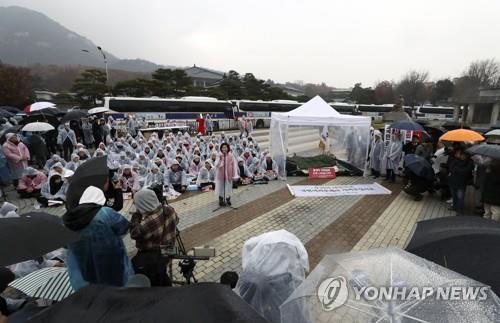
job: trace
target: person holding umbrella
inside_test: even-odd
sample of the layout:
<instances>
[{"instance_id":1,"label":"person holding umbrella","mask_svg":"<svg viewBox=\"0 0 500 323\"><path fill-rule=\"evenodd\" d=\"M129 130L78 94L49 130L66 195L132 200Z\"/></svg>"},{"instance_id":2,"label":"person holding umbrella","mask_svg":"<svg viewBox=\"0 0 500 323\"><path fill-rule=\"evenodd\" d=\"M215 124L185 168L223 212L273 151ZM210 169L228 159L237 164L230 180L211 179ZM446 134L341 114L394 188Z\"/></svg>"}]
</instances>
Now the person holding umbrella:
<instances>
[{"instance_id":1,"label":"person holding umbrella","mask_svg":"<svg viewBox=\"0 0 500 323\"><path fill-rule=\"evenodd\" d=\"M63 158L67 161L69 161L72 152L75 148L77 144L77 140L75 132L70 127L70 123L66 122L63 127L59 127L59 131L57 139L57 143L60 149L63 153Z\"/></svg>"},{"instance_id":2,"label":"person holding umbrella","mask_svg":"<svg viewBox=\"0 0 500 323\"><path fill-rule=\"evenodd\" d=\"M8 133L6 136L7 141L3 144L2 149L5 156L14 181L14 186L17 186L19 179L22 177L24 169L28 166L28 162L30 159L30 154L28 149L23 143L19 141L16 135L12 133Z\"/></svg>"},{"instance_id":3,"label":"person holding umbrella","mask_svg":"<svg viewBox=\"0 0 500 323\"><path fill-rule=\"evenodd\" d=\"M80 234L79 240L70 244L67 261L68 271L71 285L76 291L90 283L117 286L124 286L133 272L131 264L122 237L129 231L130 223L122 215L111 208L105 206L106 198L102 190L94 186L89 186L82 194L77 207L71 209L63 215L64 225L69 229Z\"/></svg>"},{"instance_id":4,"label":"person holding umbrella","mask_svg":"<svg viewBox=\"0 0 500 323\"><path fill-rule=\"evenodd\" d=\"M500 160L497 159L492 161L490 165L487 167L481 194L484 205L484 217L487 218L498 221L500 221Z\"/></svg>"}]
</instances>

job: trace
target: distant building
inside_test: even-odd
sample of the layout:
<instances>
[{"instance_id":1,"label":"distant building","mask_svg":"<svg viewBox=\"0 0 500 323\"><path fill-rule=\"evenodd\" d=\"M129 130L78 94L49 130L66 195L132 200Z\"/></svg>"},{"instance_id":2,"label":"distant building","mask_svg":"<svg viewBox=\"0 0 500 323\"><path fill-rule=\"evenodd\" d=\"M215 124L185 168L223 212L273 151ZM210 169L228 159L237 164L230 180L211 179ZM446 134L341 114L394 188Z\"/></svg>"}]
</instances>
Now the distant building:
<instances>
[{"instance_id":1,"label":"distant building","mask_svg":"<svg viewBox=\"0 0 500 323\"><path fill-rule=\"evenodd\" d=\"M462 118L468 126L482 128L488 128L494 125L500 125L500 88L493 88L491 89L481 89L477 97L465 100L468 102L462 102L463 106Z\"/></svg>"},{"instance_id":2,"label":"distant building","mask_svg":"<svg viewBox=\"0 0 500 323\"><path fill-rule=\"evenodd\" d=\"M329 96L333 102L344 102L348 100L352 91L352 89L350 88L337 88L330 91L330 95Z\"/></svg>"},{"instance_id":3,"label":"distant building","mask_svg":"<svg viewBox=\"0 0 500 323\"><path fill-rule=\"evenodd\" d=\"M36 101L52 101L58 93L56 92L45 91L39 90L35 90L34 93L35 93Z\"/></svg>"},{"instance_id":4,"label":"distant building","mask_svg":"<svg viewBox=\"0 0 500 323\"><path fill-rule=\"evenodd\" d=\"M198 87L207 87L221 81L223 79L224 73L222 72L212 70L200 67L193 65L193 67L185 68L184 70L187 76L191 78L193 82L193 86Z\"/></svg>"},{"instance_id":5,"label":"distant building","mask_svg":"<svg viewBox=\"0 0 500 323\"><path fill-rule=\"evenodd\" d=\"M304 91L291 86L284 85L280 85L279 88L281 88L284 92L293 97L297 97L305 95L305 93Z\"/></svg>"}]
</instances>

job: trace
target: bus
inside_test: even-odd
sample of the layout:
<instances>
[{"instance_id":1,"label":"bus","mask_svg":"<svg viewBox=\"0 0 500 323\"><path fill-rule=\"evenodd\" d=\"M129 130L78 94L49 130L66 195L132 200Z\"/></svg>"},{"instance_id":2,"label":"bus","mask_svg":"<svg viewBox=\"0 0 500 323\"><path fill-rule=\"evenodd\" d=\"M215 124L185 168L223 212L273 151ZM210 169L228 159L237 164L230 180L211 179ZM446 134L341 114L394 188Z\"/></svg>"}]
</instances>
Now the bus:
<instances>
[{"instance_id":1,"label":"bus","mask_svg":"<svg viewBox=\"0 0 500 323\"><path fill-rule=\"evenodd\" d=\"M237 118L245 117L252 121L253 126L256 128L262 128L270 126L271 114L273 112L288 112L304 104L296 101L290 100L257 101L243 100L232 101L235 106L236 110L235 114Z\"/></svg>"},{"instance_id":2,"label":"bus","mask_svg":"<svg viewBox=\"0 0 500 323\"><path fill-rule=\"evenodd\" d=\"M354 104L345 103L341 102L332 102L328 104L337 111L342 114L352 115L356 115L357 114L356 105Z\"/></svg>"},{"instance_id":3,"label":"bus","mask_svg":"<svg viewBox=\"0 0 500 323\"><path fill-rule=\"evenodd\" d=\"M416 119L425 120L443 120L450 121L454 120L454 114L455 108L453 107L433 106L429 106L425 105L417 108L415 114Z\"/></svg>"},{"instance_id":4,"label":"bus","mask_svg":"<svg viewBox=\"0 0 500 323\"><path fill-rule=\"evenodd\" d=\"M391 104L376 105L370 104L372 105L365 105L361 104L357 106L357 111L362 115L371 117L373 121L382 121L384 113L387 113L393 111L395 105Z\"/></svg>"},{"instance_id":5,"label":"bus","mask_svg":"<svg viewBox=\"0 0 500 323\"><path fill-rule=\"evenodd\" d=\"M177 99L147 98L119 97L104 97L104 107L113 111L113 114L123 117L128 114L133 114L137 116L138 121L142 121L145 126L150 128L166 126L174 123L177 125L186 125L196 128L196 119L202 115L205 119L208 114L214 123L214 131L222 130L235 129L236 123L234 113L234 107L232 102L209 97L185 97Z\"/></svg>"}]
</instances>

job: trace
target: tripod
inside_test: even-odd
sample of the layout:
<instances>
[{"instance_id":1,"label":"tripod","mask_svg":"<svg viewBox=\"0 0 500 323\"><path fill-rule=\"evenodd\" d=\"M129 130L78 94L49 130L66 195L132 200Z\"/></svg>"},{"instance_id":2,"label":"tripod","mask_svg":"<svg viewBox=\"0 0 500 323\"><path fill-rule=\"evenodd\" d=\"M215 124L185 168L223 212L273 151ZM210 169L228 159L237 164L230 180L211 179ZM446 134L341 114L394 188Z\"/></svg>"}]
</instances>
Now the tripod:
<instances>
[{"instance_id":1,"label":"tripod","mask_svg":"<svg viewBox=\"0 0 500 323\"><path fill-rule=\"evenodd\" d=\"M187 255L182 239L180 235L180 231L176 228L176 240L179 250L179 254L174 256L169 257L172 261L169 264L169 274L173 283L181 285L194 283L198 282L193 273L196 263L195 259L198 258ZM173 268L172 264L174 259L182 260L179 263L180 270L185 280L186 281L177 281L173 280ZM200 258L200 260L206 260L201 258Z\"/></svg>"},{"instance_id":2,"label":"tripod","mask_svg":"<svg viewBox=\"0 0 500 323\"><path fill-rule=\"evenodd\" d=\"M224 176L223 185L223 205L221 205L212 211L213 212L215 212L223 208L229 208L234 210L238 209L237 208L227 204L226 199L226 160L226 156L227 155L223 154L224 158L223 159Z\"/></svg>"}]
</instances>

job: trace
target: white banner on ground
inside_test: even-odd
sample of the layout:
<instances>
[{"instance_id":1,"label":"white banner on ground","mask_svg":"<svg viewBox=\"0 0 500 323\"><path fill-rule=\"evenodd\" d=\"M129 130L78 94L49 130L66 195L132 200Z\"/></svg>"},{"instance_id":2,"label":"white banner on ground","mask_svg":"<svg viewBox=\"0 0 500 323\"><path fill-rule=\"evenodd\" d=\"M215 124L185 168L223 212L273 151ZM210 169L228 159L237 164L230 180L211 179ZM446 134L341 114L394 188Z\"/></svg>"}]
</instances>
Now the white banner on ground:
<instances>
[{"instance_id":1,"label":"white banner on ground","mask_svg":"<svg viewBox=\"0 0 500 323\"><path fill-rule=\"evenodd\" d=\"M328 197L341 196L364 195L380 195L391 194L391 191L381 185L377 183L371 184L342 185L325 186L307 185L299 185L293 186L287 185L290 193L296 197Z\"/></svg>"}]
</instances>

